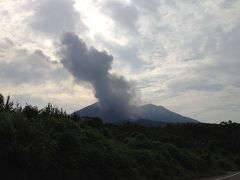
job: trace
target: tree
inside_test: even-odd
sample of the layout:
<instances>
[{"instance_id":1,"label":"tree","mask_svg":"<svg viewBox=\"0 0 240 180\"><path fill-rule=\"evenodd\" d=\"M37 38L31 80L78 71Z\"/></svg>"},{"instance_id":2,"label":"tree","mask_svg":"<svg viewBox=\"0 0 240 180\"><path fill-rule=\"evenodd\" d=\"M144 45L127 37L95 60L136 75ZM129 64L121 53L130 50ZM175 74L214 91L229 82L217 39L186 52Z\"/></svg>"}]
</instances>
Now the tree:
<instances>
[{"instance_id":1,"label":"tree","mask_svg":"<svg viewBox=\"0 0 240 180\"><path fill-rule=\"evenodd\" d=\"M8 112L13 110L14 108L13 107L14 103L11 101L10 100L10 96L8 95L5 103L4 101L4 97L1 93L0 96L0 111L7 111Z\"/></svg>"},{"instance_id":2,"label":"tree","mask_svg":"<svg viewBox=\"0 0 240 180\"><path fill-rule=\"evenodd\" d=\"M23 110L23 112L22 110L23 114L29 119L30 118L38 117L37 116L39 113L38 108L36 106L32 106L27 104Z\"/></svg>"},{"instance_id":3,"label":"tree","mask_svg":"<svg viewBox=\"0 0 240 180\"><path fill-rule=\"evenodd\" d=\"M4 107L4 97L1 93L0 95L0 111L3 111Z\"/></svg>"}]
</instances>

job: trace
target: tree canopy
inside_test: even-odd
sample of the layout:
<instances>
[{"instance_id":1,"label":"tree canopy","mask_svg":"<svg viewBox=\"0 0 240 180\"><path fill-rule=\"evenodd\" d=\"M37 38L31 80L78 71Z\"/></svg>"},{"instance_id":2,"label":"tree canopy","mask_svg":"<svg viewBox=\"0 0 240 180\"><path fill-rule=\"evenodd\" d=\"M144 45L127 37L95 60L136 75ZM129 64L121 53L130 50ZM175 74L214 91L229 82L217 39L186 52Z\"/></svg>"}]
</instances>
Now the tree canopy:
<instances>
[{"instance_id":1,"label":"tree canopy","mask_svg":"<svg viewBox=\"0 0 240 180\"><path fill-rule=\"evenodd\" d=\"M131 124L128 123L119 125L109 124L103 124L100 118L83 118L69 115L61 109L48 104L45 108L41 109L27 104L24 108L14 104L8 95L6 99L0 94L0 178L12 180L48 179L73 180L80 179L84 180L99 179L112 179L116 180L129 179L151 180L155 179L168 180L184 180L223 173L227 171L240 169L240 125L230 121L218 124L170 124L164 127L154 128Z\"/></svg>"}]
</instances>

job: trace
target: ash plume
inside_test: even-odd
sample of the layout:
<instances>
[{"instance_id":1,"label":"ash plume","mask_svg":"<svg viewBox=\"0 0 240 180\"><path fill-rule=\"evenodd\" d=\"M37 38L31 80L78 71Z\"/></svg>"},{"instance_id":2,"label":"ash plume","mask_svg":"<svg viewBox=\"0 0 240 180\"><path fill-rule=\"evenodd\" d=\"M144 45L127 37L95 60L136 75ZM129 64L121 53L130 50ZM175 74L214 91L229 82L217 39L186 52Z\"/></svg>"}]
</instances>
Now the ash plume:
<instances>
[{"instance_id":1,"label":"ash plume","mask_svg":"<svg viewBox=\"0 0 240 180\"><path fill-rule=\"evenodd\" d=\"M63 34L61 38L60 45L59 53L61 58L61 62L63 65L79 82L84 81L90 83L94 89L95 96L98 100L100 107L103 112L109 112L113 114L117 115L123 118L129 117L131 109L131 106L134 101L135 97L135 91L133 86L123 77L109 72L113 61L113 57L104 51L99 51L92 47L88 48L84 41L79 38L76 34L67 32Z\"/></svg>"}]
</instances>

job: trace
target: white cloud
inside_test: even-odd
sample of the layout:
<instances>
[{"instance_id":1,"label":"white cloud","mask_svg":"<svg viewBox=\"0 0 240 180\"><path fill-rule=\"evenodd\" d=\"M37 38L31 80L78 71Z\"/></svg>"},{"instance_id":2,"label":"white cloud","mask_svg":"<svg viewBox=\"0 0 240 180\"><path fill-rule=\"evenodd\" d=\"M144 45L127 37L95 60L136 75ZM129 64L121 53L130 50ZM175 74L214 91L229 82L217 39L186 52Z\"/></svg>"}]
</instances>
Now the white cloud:
<instances>
[{"instance_id":1,"label":"white cloud","mask_svg":"<svg viewBox=\"0 0 240 180\"><path fill-rule=\"evenodd\" d=\"M126 31L130 33L132 36L136 34L138 30L137 27L138 17L138 13L137 8L133 5L135 4L130 4L129 2L119 1L108 1L101 7L102 11L102 13L109 16L116 24L117 25L119 25L117 29L116 27L116 31L122 32Z\"/></svg>"},{"instance_id":2,"label":"white cloud","mask_svg":"<svg viewBox=\"0 0 240 180\"><path fill-rule=\"evenodd\" d=\"M31 4L31 8L33 8L33 14L30 18L31 27L35 30L41 32L52 35L56 36L63 31L72 31L76 30L78 24L79 26L80 24L80 29L84 30L85 29L85 25L81 22L80 15L75 9L74 6L74 0L43 0L39 1L35 1L35 2Z\"/></svg>"},{"instance_id":3,"label":"white cloud","mask_svg":"<svg viewBox=\"0 0 240 180\"><path fill-rule=\"evenodd\" d=\"M23 105L27 102L41 107L45 106L49 102L62 107L70 112L86 105L95 100L94 96L91 93L91 89L87 89L86 87L80 87L75 84L73 79L69 73L63 68L61 64L50 60L48 56L44 55L42 51L38 50L31 51L26 49L21 49L15 46L13 42L9 39L4 39L0 45L0 86L1 92L5 95L10 94L16 102L17 101Z\"/></svg>"},{"instance_id":4,"label":"white cloud","mask_svg":"<svg viewBox=\"0 0 240 180\"><path fill-rule=\"evenodd\" d=\"M71 1L63 0L59 1L55 0L45 1L15 0L17 1L1 1L0 39L6 39L0 43L1 89L6 86L3 92L12 91L25 97L29 96L19 87L26 86L34 93L36 86L40 89L50 83L52 88L56 88L56 92L51 94L48 90L44 89L45 95L50 93L59 104L68 103L71 97L78 98L80 106L87 105L95 100L93 96L86 88L73 86L74 93L68 88L63 92L56 84L63 82L70 85L71 79L63 80L54 76L57 72L62 73L62 68L53 68L51 64L41 60L45 57L56 60L54 41L60 31L69 29L78 33L89 44L101 50L106 50L115 57L112 71L124 75L129 79L135 80L144 102L160 104L176 111L200 120L215 122L231 119L238 122L240 113L239 109L240 77L239 71L240 63L240 25L239 21L240 13L240 0L229 0L197 1L189 0L184 1L170 0L154 0L150 2L143 0L129 0L123 1L101 0ZM39 70L25 71L28 66L23 66L19 61L28 62L29 67L39 66ZM33 85L33 79L37 80L41 78L46 79L40 85ZM34 97L39 98L46 102L48 98L38 97L35 93ZM77 107L75 102L67 104L70 107ZM56 14L48 11L56 6ZM8 75L9 70L14 71L15 75ZM39 52L43 52L45 56L39 55ZM13 90L15 83L18 87ZM34 74L30 79L30 72ZM8 82L1 80L8 78ZM88 29L82 32L81 28ZM58 17L62 17L60 22ZM218 118L219 114L222 119Z\"/></svg>"}]
</instances>

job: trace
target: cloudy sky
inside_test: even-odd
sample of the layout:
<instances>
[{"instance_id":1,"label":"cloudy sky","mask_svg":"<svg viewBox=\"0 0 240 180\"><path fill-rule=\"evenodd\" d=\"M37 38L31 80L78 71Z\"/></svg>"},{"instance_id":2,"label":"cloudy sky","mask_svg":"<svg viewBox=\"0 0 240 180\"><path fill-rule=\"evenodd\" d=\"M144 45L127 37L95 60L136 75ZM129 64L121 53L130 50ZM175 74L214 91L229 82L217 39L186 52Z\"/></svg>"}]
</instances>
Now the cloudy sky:
<instances>
[{"instance_id":1,"label":"cloudy sky","mask_svg":"<svg viewBox=\"0 0 240 180\"><path fill-rule=\"evenodd\" d=\"M105 51L113 57L111 73L115 73L123 76L134 85L139 97L138 102L142 104L151 103L164 106L179 113L204 122L218 122L229 119L240 122L240 9L240 0L204 0L200 1L190 0L179 1L175 0L79 0L0 0L0 93L6 95L10 94L14 100L23 104L28 103L42 107L49 102L62 107L71 112L91 104L96 101L91 84L76 80L62 64L58 53L60 37L63 32L71 32L75 34L87 44L88 48L94 47L100 51Z\"/></svg>"}]
</instances>

